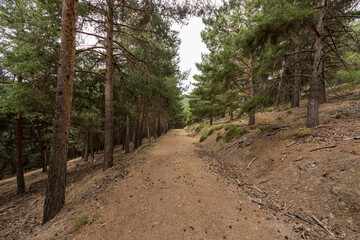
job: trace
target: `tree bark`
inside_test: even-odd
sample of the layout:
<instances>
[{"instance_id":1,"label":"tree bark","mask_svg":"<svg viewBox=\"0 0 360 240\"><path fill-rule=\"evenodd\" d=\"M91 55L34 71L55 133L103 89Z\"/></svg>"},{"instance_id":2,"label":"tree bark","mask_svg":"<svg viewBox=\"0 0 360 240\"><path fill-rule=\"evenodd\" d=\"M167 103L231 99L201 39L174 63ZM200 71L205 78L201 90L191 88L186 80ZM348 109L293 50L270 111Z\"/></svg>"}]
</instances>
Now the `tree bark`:
<instances>
[{"instance_id":1,"label":"tree bark","mask_svg":"<svg viewBox=\"0 0 360 240\"><path fill-rule=\"evenodd\" d=\"M88 162L86 161L88 161L89 153L89 133L87 130L85 134L84 145L84 159L83 157L84 161Z\"/></svg>"},{"instance_id":2,"label":"tree bark","mask_svg":"<svg viewBox=\"0 0 360 240\"><path fill-rule=\"evenodd\" d=\"M251 100L254 96L254 81L252 73L252 54L250 54L249 57L249 64L250 77L249 79L250 89L249 93L250 97ZM249 113L249 120L248 125L251 126L255 124L255 110L251 110Z\"/></svg>"},{"instance_id":3,"label":"tree bark","mask_svg":"<svg viewBox=\"0 0 360 240\"><path fill-rule=\"evenodd\" d=\"M76 40L76 28L78 4L78 0L63 0L62 12L61 33L60 62L58 74L54 120L52 137L48 179L44 210L43 223L47 222L55 216L62 208L65 203L66 171L67 156L68 150L68 144L72 99L73 87Z\"/></svg>"},{"instance_id":4,"label":"tree bark","mask_svg":"<svg viewBox=\"0 0 360 240\"><path fill-rule=\"evenodd\" d=\"M126 117L126 127L125 142L125 153L129 153L130 151L129 142L130 144L130 123L129 114L127 114Z\"/></svg>"},{"instance_id":5,"label":"tree bark","mask_svg":"<svg viewBox=\"0 0 360 240\"><path fill-rule=\"evenodd\" d=\"M229 114L230 120L231 121L235 120L234 119L233 112L233 110L230 110Z\"/></svg>"},{"instance_id":6,"label":"tree bark","mask_svg":"<svg viewBox=\"0 0 360 240\"><path fill-rule=\"evenodd\" d=\"M139 133L139 146L142 146L143 134L144 117L145 109L145 104L143 104L141 116L140 126Z\"/></svg>"},{"instance_id":7,"label":"tree bark","mask_svg":"<svg viewBox=\"0 0 360 240\"><path fill-rule=\"evenodd\" d=\"M147 133L147 137L150 141L151 138L150 131L150 124L149 115L148 108L146 108L146 123Z\"/></svg>"},{"instance_id":8,"label":"tree bark","mask_svg":"<svg viewBox=\"0 0 360 240\"><path fill-rule=\"evenodd\" d=\"M138 107L136 123L135 136L134 143L134 147L135 149L139 147L140 139L140 127L141 117L142 113L141 115L142 107L142 100L141 95L138 102Z\"/></svg>"},{"instance_id":9,"label":"tree bark","mask_svg":"<svg viewBox=\"0 0 360 240\"><path fill-rule=\"evenodd\" d=\"M104 148L104 155L103 170L113 167L113 150L114 146L113 139L114 132L113 115L113 80L114 70L113 53L114 49L113 44L113 38L114 32L113 28L114 24L113 15L114 4L114 0L108 0L108 11L106 21L106 28L107 34L105 42L106 42L106 64L105 87L105 115Z\"/></svg>"},{"instance_id":10,"label":"tree bark","mask_svg":"<svg viewBox=\"0 0 360 240\"><path fill-rule=\"evenodd\" d=\"M23 139L22 122L22 116L20 115L16 120L16 169L17 189L17 195L21 196L25 194L26 193L25 189L24 170L24 165L23 148L23 144L22 137ZM20 83L22 82L22 78L20 75L18 78L18 82Z\"/></svg>"},{"instance_id":11,"label":"tree bark","mask_svg":"<svg viewBox=\"0 0 360 240\"><path fill-rule=\"evenodd\" d=\"M43 161L43 165L42 172L45 173L47 172L48 157L47 144L47 129L45 125L45 127L44 142L42 152ZM46 114L45 116L45 122L46 120Z\"/></svg>"},{"instance_id":12,"label":"tree bark","mask_svg":"<svg viewBox=\"0 0 360 240\"><path fill-rule=\"evenodd\" d=\"M158 130L157 128L158 132L157 130L158 136L159 137L160 137L162 133L161 126L161 115L159 111L158 116Z\"/></svg>"},{"instance_id":13,"label":"tree bark","mask_svg":"<svg viewBox=\"0 0 360 240\"><path fill-rule=\"evenodd\" d=\"M210 125L213 125L213 116L210 116L210 123L209 121Z\"/></svg>"},{"instance_id":14,"label":"tree bark","mask_svg":"<svg viewBox=\"0 0 360 240\"><path fill-rule=\"evenodd\" d=\"M292 103L291 107L294 108L296 108L300 106L300 86L301 80L300 76L301 70L301 65L298 63L297 63L299 59L299 54L296 54L295 57L295 63L296 61L294 68L295 77L293 79L293 86L292 99ZM299 51L299 47L297 47L295 51L297 52Z\"/></svg>"},{"instance_id":15,"label":"tree bark","mask_svg":"<svg viewBox=\"0 0 360 240\"><path fill-rule=\"evenodd\" d=\"M90 150L91 160L94 161L94 144L93 137L93 133L91 130L89 133L89 144Z\"/></svg>"},{"instance_id":16,"label":"tree bark","mask_svg":"<svg viewBox=\"0 0 360 240\"><path fill-rule=\"evenodd\" d=\"M307 118L306 125L309 127L313 127L319 125L319 114L318 110L321 99L323 85L322 82L322 70L323 72L322 58L324 54L324 44L323 39L326 33L325 26L325 18L327 10L327 0L322 0L322 4L323 8L320 14L316 28L317 28L316 40L314 46L315 50L313 66L313 70L311 78L309 99L307 109Z\"/></svg>"},{"instance_id":17,"label":"tree bark","mask_svg":"<svg viewBox=\"0 0 360 240\"><path fill-rule=\"evenodd\" d=\"M274 108L275 111L278 110L278 107L280 103L280 99L282 94L283 78L285 70L285 59L282 63L282 67L280 71L280 79L278 84L277 93L275 101Z\"/></svg>"}]
</instances>

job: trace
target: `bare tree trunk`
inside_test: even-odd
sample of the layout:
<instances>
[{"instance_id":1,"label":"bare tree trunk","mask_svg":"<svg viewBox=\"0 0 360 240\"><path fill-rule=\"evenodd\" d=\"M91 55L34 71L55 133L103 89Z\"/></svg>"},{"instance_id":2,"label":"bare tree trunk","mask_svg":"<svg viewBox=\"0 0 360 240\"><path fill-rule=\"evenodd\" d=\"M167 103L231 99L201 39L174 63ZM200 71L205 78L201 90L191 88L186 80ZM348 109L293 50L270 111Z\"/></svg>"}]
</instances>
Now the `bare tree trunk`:
<instances>
[{"instance_id":1,"label":"bare tree trunk","mask_svg":"<svg viewBox=\"0 0 360 240\"><path fill-rule=\"evenodd\" d=\"M309 99L307 109L307 118L306 125L309 127L313 127L319 125L319 114L318 110L321 97L321 92L322 92L321 88L323 87L322 82L322 59L324 52L324 45L323 38L325 35L325 18L327 10L327 0L322 0L322 4L323 8L321 13L316 27L314 25L314 31L316 31L316 40L314 46L315 50L313 66L313 70L311 78Z\"/></svg>"},{"instance_id":2,"label":"bare tree trunk","mask_svg":"<svg viewBox=\"0 0 360 240\"><path fill-rule=\"evenodd\" d=\"M292 99L292 103L291 107L294 108L296 108L300 106L300 80L301 80L299 76L301 73L301 65L298 63L297 63L299 59L299 54L296 54L295 57L295 67L294 72L296 76L296 77L293 78L293 86ZM298 52L299 51L299 47L296 47L296 50L294 51Z\"/></svg>"},{"instance_id":3,"label":"bare tree trunk","mask_svg":"<svg viewBox=\"0 0 360 240\"><path fill-rule=\"evenodd\" d=\"M254 80L252 74L252 54L250 54L249 59L249 66L250 76L249 80L250 88L249 95L250 93L250 98L253 98L254 96ZM251 110L249 113L249 120L248 125L251 126L255 124L255 110Z\"/></svg>"},{"instance_id":4,"label":"bare tree trunk","mask_svg":"<svg viewBox=\"0 0 360 240\"><path fill-rule=\"evenodd\" d=\"M162 133L161 126L161 115L159 111L158 116L158 130L157 128L158 132L157 130L158 134L158 137L160 137Z\"/></svg>"},{"instance_id":5,"label":"bare tree trunk","mask_svg":"<svg viewBox=\"0 0 360 240\"><path fill-rule=\"evenodd\" d=\"M88 161L89 153L89 131L86 131L85 135L84 146L84 159L83 157L84 161L88 162L86 161Z\"/></svg>"},{"instance_id":6,"label":"bare tree trunk","mask_svg":"<svg viewBox=\"0 0 360 240\"><path fill-rule=\"evenodd\" d=\"M146 108L146 121L147 133L147 137L150 141L151 138L150 131L150 124L149 115L148 108Z\"/></svg>"},{"instance_id":7,"label":"bare tree trunk","mask_svg":"<svg viewBox=\"0 0 360 240\"><path fill-rule=\"evenodd\" d=\"M140 125L139 138L139 146L142 146L143 134L144 117L145 109L145 104L143 104L142 112L141 117Z\"/></svg>"},{"instance_id":8,"label":"bare tree trunk","mask_svg":"<svg viewBox=\"0 0 360 240\"><path fill-rule=\"evenodd\" d=\"M45 173L47 172L48 157L47 146L47 130L45 126L44 142L42 151L43 164L42 172ZM45 114L45 118L46 120L46 116Z\"/></svg>"},{"instance_id":9,"label":"bare tree trunk","mask_svg":"<svg viewBox=\"0 0 360 240\"><path fill-rule=\"evenodd\" d=\"M320 89L319 104L327 103L326 102L326 87L325 83L324 66L324 60L322 57L320 65L319 69L320 68L321 70L321 76Z\"/></svg>"},{"instance_id":10,"label":"bare tree trunk","mask_svg":"<svg viewBox=\"0 0 360 240\"><path fill-rule=\"evenodd\" d=\"M141 118L142 112L141 114L142 108L142 100L141 96L140 96L138 104L138 107L136 123L135 135L134 146L135 149L139 147L140 141L140 126Z\"/></svg>"},{"instance_id":11,"label":"bare tree trunk","mask_svg":"<svg viewBox=\"0 0 360 240\"><path fill-rule=\"evenodd\" d=\"M282 63L282 67L280 71L280 79L278 84L277 93L275 101L274 108L275 111L278 110L278 107L280 103L280 99L282 94L283 78L285 70L285 59Z\"/></svg>"},{"instance_id":12,"label":"bare tree trunk","mask_svg":"<svg viewBox=\"0 0 360 240\"><path fill-rule=\"evenodd\" d=\"M113 167L113 150L114 146L113 139L114 132L113 113L113 77L114 73L113 52L113 27L114 23L113 16L114 4L114 0L108 0L108 11L106 21L106 29L107 33L106 38L106 64L105 87L105 115L104 148L104 155L103 170Z\"/></svg>"},{"instance_id":13,"label":"bare tree trunk","mask_svg":"<svg viewBox=\"0 0 360 240\"><path fill-rule=\"evenodd\" d=\"M130 151L130 146L129 148L130 140L130 122L129 115L127 112L126 119L126 127L125 142L125 153L129 153Z\"/></svg>"},{"instance_id":14,"label":"bare tree trunk","mask_svg":"<svg viewBox=\"0 0 360 240\"><path fill-rule=\"evenodd\" d=\"M229 113L230 121L233 121L234 119L233 110L231 109Z\"/></svg>"},{"instance_id":15,"label":"bare tree trunk","mask_svg":"<svg viewBox=\"0 0 360 240\"><path fill-rule=\"evenodd\" d=\"M210 125L213 125L213 116L211 114L210 119L210 123L209 121Z\"/></svg>"},{"instance_id":16,"label":"bare tree trunk","mask_svg":"<svg viewBox=\"0 0 360 240\"><path fill-rule=\"evenodd\" d=\"M21 196L25 194L26 193L25 189L24 170L24 165L23 148L23 144L22 140L23 136L22 129L22 116L20 115L16 120L16 169L17 189L17 195ZM22 77L19 77L17 81L22 82Z\"/></svg>"},{"instance_id":17,"label":"bare tree trunk","mask_svg":"<svg viewBox=\"0 0 360 240\"><path fill-rule=\"evenodd\" d=\"M73 86L76 40L76 26L77 18L78 0L63 0L62 12L61 33L60 62L58 74L56 97L56 101L54 119L49 168L48 180L46 194L44 210L43 223L47 222L55 216L62 208L65 203L66 170L68 147L68 142L70 122L70 117L72 101Z\"/></svg>"},{"instance_id":18,"label":"bare tree trunk","mask_svg":"<svg viewBox=\"0 0 360 240\"><path fill-rule=\"evenodd\" d=\"M93 137L93 133L94 132L90 131L89 136L89 142L90 150L91 160L94 161L94 143L93 139L94 135Z\"/></svg>"}]
</instances>

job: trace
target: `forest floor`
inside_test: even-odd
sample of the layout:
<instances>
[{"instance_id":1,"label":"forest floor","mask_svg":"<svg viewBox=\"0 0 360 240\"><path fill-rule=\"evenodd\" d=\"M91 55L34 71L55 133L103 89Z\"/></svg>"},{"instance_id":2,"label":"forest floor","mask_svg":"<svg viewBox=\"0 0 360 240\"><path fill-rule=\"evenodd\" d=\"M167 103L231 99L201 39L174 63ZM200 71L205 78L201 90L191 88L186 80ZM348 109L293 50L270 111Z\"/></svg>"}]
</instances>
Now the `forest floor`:
<instances>
[{"instance_id":1,"label":"forest floor","mask_svg":"<svg viewBox=\"0 0 360 240\"><path fill-rule=\"evenodd\" d=\"M145 143L142 148L125 155L120 147L115 148L114 167L102 172L102 152L96 155L94 161L85 162L79 158L68 162L66 203L62 211L47 224L41 225L47 175L38 170L26 173L27 194L21 198L16 196L16 178L0 181L0 239L181 239L294 239L335 239L358 240L360 236L360 140L355 137L360 136L360 92L352 90L329 95L329 102L320 106L321 125L312 129L305 128L306 110L306 101L302 100L300 108L290 110L282 105L280 111L266 111L256 115L257 126L253 128L246 127L246 119L231 121L225 118L217 120L214 131L200 144L200 135L205 134L214 126L203 124L199 134L195 134L193 126L186 130L172 130L155 141ZM226 126L247 129L229 142L225 142Z\"/></svg>"},{"instance_id":2,"label":"forest floor","mask_svg":"<svg viewBox=\"0 0 360 240\"><path fill-rule=\"evenodd\" d=\"M37 180L37 191L32 192L22 198L3 200L0 212L1 225L0 230L1 237L7 239L194 239L296 239L291 227L279 221L270 218L265 211L261 210L235 182L231 182L210 170L207 165L196 153L198 138L191 136L186 130L172 130L147 148L132 154L125 159L123 155L117 154L115 167L102 173L96 164L100 159L92 163L85 163L78 159L70 162L66 203L65 207L55 218L41 227L41 218L44 196L44 186L40 186L44 180ZM26 176L28 182L38 178L45 179L45 175L40 172L35 172ZM9 188L10 179L0 184L1 192ZM78 169L77 173L73 173L74 169ZM15 182L13 178L12 187Z\"/></svg>"},{"instance_id":3,"label":"forest floor","mask_svg":"<svg viewBox=\"0 0 360 240\"><path fill-rule=\"evenodd\" d=\"M248 127L246 118L229 122L229 118L218 119L212 126L203 123L188 127L193 131L200 131L196 136L208 136L203 142L199 144L198 153L208 165L211 170L230 180L237 182L241 187L270 217L292 225L292 229L300 239L336 239L359 240L360 234L360 89L337 89L334 93L329 90L328 103L322 104L319 109L320 117L320 125L311 129L305 127L307 99L302 100L299 108L289 109L289 104L282 105L279 111L274 111L270 108L261 113L256 114L256 126ZM227 143L226 136L229 129L234 127L243 131Z\"/></svg>"}]
</instances>

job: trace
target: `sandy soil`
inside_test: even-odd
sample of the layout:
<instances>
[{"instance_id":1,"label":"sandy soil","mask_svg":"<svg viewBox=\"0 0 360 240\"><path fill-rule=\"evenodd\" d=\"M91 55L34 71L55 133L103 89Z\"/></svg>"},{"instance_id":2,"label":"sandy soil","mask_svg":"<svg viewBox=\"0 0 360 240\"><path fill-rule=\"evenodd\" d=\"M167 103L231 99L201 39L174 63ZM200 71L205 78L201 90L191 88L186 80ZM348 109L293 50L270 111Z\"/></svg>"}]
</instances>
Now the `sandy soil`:
<instances>
[{"instance_id":1,"label":"sandy soil","mask_svg":"<svg viewBox=\"0 0 360 240\"><path fill-rule=\"evenodd\" d=\"M144 164L139 165L130 171L129 176L122 181L115 184L113 189L106 194L105 201L100 204L104 207L98 212L99 216L91 225L84 226L74 234L73 239L201 239L287 239L290 232L286 227L269 219L265 213L234 185L227 183L224 179L213 173L207 171L204 164L194 151L194 144L198 139L189 136L185 130L172 130L158 142L157 146L149 151Z\"/></svg>"}]
</instances>

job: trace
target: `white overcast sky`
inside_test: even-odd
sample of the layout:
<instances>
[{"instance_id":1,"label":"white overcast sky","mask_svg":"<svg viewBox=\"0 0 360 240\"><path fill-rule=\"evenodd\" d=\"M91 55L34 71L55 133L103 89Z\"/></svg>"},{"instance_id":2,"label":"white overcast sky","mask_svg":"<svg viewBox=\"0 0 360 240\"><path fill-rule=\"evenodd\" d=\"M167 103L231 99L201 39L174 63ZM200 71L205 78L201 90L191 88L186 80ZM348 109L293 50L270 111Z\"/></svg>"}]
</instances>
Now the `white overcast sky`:
<instances>
[{"instance_id":1,"label":"white overcast sky","mask_svg":"<svg viewBox=\"0 0 360 240\"><path fill-rule=\"evenodd\" d=\"M198 17L195 17L190 19L188 24L183 26L175 25L172 27L179 32L179 38L181 39L181 43L179 52L180 56L180 70L183 71L191 70L190 74L187 80L182 85L190 85L190 83L194 81L192 76L199 73L195 65L195 63L201 62L201 53L208 53L206 46L202 41L200 34L205 27L206 26L202 23L202 19ZM190 93L192 89L192 85L186 92L186 93Z\"/></svg>"}]
</instances>

